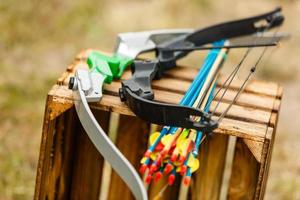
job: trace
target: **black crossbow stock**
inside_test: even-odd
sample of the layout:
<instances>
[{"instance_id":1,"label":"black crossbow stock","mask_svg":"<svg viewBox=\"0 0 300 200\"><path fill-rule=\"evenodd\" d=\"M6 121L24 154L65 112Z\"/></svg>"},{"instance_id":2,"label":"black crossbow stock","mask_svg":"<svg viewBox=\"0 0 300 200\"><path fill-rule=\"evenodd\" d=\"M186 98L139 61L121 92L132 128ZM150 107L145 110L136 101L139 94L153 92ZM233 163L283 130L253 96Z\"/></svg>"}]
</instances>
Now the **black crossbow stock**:
<instances>
[{"instance_id":1,"label":"black crossbow stock","mask_svg":"<svg viewBox=\"0 0 300 200\"><path fill-rule=\"evenodd\" d=\"M265 14L249 18L223 23L195 31L190 29L149 31L143 32L119 34L114 56L109 58L101 55L100 60L96 62L92 59L88 60L92 65L90 71L78 69L75 76L70 79L69 87L74 91L76 110L80 120L89 137L97 149L126 183L128 185L136 199L147 199L147 193L141 180L135 169L118 149L110 140L106 134L102 129L93 115L89 107L88 102L100 101L102 96L102 86L103 82L110 83L113 78L119 78L126 67L130 64L133 74L131 79L123 81L119 93L120 97L138 117L152 123L169 126L188 128L199 130L205 133L209 133L219 126L220 119L226 115L224 114L216 121L211 119L211 113L207 113L197 108L169 104L153 101L154 95L151 87L151 83L154 78L160 78L164 72L176 66L176 61L181 58L196 50L218 49L223 48L248 48L247 52L240 63L229 76L221 88L227 87L225 83L231 84L232 79L239 69L241 64L252 48L261 46L265 47L272 46L276 46L277 42L285 36L275 33L269 37L261 33L283 24L284 18L281 13L281 9L278 8ZM156 51L156 60L147 61L135 60L138 55L150 51ZM225 46L208 46L206 45L224 39L228 41ZM249 37L235 42L235 38L248 35ZM194 121L192 117L196 116L202 119L200 122ZM265 52L265 48L259 59L259 61ZM251 69L252 74L255 70L256 66ZM238 93L241 93L244 83ZM237 97L231 102L233 104Z\"/></svg>"},{"instance_id":2,"label":"black crossbow stock","mask_svg":"<svg viewBox=\"0 0 300 200\"><path fill-rule=\"evenodd\" d=\"M263 46L274 46L280 37L271 37L265 41L257 41L248 44L230 45L218 47L203 47L203 45L209 44L224 39L228 39L262 32L283 24L284 18L281 13L281 8L275 10L265 14L249 18L223 23L189 33L175 38L158 45L156 49L157 59L152 61L135 61L132 66L133 75L131 79L122 81L122 87L119 92L120 97L138 117L152 123L162 125L195 129L209 134L213 130L218 127L218 122L211 119L211 115L195 108L185 106L162 103L153 101L154 95L151 85L151 81L155 78L160 78L164 71L168 70L176 66L176 61L194 50L202 50L218 48L236 48L247 47L249 48ZM201 122L194 121L192 117L201 117ZM261 35L257 38L263 39Z\"/></svg>"}]
</instances>

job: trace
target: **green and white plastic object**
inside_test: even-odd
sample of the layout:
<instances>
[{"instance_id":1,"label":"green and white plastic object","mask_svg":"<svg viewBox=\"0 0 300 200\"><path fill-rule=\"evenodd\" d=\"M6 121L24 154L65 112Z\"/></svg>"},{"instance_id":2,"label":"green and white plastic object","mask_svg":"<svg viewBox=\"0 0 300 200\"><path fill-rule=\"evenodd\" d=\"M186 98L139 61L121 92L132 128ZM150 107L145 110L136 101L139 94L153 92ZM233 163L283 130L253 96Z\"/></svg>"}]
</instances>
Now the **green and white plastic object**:
<instances>
[{"instance_id":1,"label":"green and white plastic object","mask_svg":"<svg viewBox=\"0 0 300 200\"><path fill-rule=\"evenodd\" d=\"M123 33L119 34L117 38L117 42L115 52L112 56L108 56L96 51L92 51L88 56L87 63L89 66L89 70L79 69L76 72L75 77L70 78L69 87L70 89L77 90L78 88L78 84L81 84L81 88L83 91L88 102L97 102L101 100L102 94L102 88L104 83L110 84L113 79L119 79L127 67L132 64L134 60L139 54L153 50L160 44L167 41L179 36L188 34L194 30L191 29L173 29L169 30L161 30L138 32Z\"/></svg>"},{"instance_id":2,"label":"green and white plastic object","mask_svg":"<svg viewBox=\"0 0 300 200\"><path fill-rule=\"evenodd\" d=\"M96 51L92 51L88 56L87 61L87 63L91 72L97 72L105 76L104 82L107 83L111 83L113 79L119 79L122 75L125 70L129 65L133 63L134 59L130 57L121 55L117 53L113 54L113 56L108 56Z\"/></svg>"},{"instance_id":3,"label":"green and white plastic object","mask_svg":"<svg viewBox=\"0 0 300 200\"><path fill-rule=\"evenodd\" d=\"M78 88L78 84L81 84L81 88L85 95L86 100L89 102L97 102L101 100L102 94L102 88L104 83L108 84L112 82L114 78L120 78L126 67L130 65L134 61L128 57L122 56L115 54L111 57L107 56L96 51L92 51L88 56L87 61L88 67L89 65L89 70L79 69L76 71L76 75L70 79L69 86L70 89L77 90Z\"/></svg>"}]
</instances>

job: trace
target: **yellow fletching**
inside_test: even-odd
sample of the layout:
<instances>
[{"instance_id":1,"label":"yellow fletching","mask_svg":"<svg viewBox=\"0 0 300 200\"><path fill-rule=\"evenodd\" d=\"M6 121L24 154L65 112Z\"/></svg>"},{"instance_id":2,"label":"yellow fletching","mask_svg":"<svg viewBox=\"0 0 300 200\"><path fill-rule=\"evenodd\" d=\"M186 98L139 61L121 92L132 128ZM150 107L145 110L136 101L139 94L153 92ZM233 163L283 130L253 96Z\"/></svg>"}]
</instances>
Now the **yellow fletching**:
<instances>
[{"instance_id":1,"label":"yellow fletching","mask_svg":"<svg viewBox=\"0 0 300 200\"><path fill-rule=\"evenodd\" d=\"M195 172L199 167L200 165L199 160L193 156L189 156L189 157L188 161L187 166L191 168L191 173Z\"/></svg>"},{"instance_id":2,"label":"yellow fletching","mask_svg":"<svg viewBox=\"0 0 300 200\"><path fill-rule=\"evenodd\" d=\"M174 135L170 134L163 136L161 140L161 143L165 145L167 145L171 142L172 142Z\"/></svg>"},{"instance_id":3,"label":"yellow fletching","mask_svg":"<svg viewBox=\"0 0 300 200\"><path fill-rule=\"evenodd\" d=\"M156 159L158 155L158 153L156 152L152 152L150 155L150 159L152 160L156 160Z\"/></svg>"},{"instance_id":4,"label":"yellow fletching","mask_svg":"<svg viewBox=\"0 0 300 200\"><path fill-rule=\"evenodd\" d=\"M183 152L185 152L187 150L190 140L188 139L186 139L182 141L178 144L178 146L180 154Z\"/></svg>"},{"instance_id":5,"label":"yellow fletching","mask_svg":"<svg viewBox=\"0 0 300 200\"><path fill-rule=\"evenodd\" d=\"M145 157L143 157L140 162L142 164L144 164L146 162L147 158Z\"/></svg>"},{"instance_id":6,"label":"yellow fletching","mask_svg":"<svg viewBox=\"0 0 300 200\"><path fill-rule=\"evenodd\" d=\"M190 155L187 163L187 166L192 167L193 164L196 158L194 156Z\"/></svg>"},{"instance_id":7,"label":"yellow fletching","mask_svg":"<svg viewBox=\"0 0 300 200\"><path fill-rule=\"evenodd\" d=\"M154 144L154 143L160 134L160 132L154 132L154 133L150 135L149 140L150 145Z\"/></svg>"},{"instance_id":8,"label":"yellow fletching","mask_svg":"<svg viewBox=\"0 0 300 200\"><path fill-rule=\"evenodd\" d=\"M178 137L177 142L177 146L179 144L187 138L183 137Z\"/></svg>"},{"instance_id":9,"label":"yellow fletching","mask_svg":"<svg viewBox=\"0 0 300 200\"><path fill-rule=\"evenodd\" d=\"M198 171L198 169L200 165L200 163L198 159L195 159L193 166L191 168L191 173L195 172L197 169Z\"/></svg>"}]
</instances>

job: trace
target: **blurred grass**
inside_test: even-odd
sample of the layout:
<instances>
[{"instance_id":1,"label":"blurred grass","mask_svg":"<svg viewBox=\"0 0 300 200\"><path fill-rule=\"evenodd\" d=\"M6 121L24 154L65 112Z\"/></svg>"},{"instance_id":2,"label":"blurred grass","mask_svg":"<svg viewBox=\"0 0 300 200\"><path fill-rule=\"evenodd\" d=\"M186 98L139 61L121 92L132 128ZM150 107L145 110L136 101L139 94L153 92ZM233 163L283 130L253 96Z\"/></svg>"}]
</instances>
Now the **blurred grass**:
<instances>
[{"instance_id":1,"label":"blurred grass","mask_svg":"<svg viewBox=\"0 0 300 200\"><path fill-rule=\"evenodd\" d=\"M48 1L43 0L21 1L13 0L7 1L1 0L0 5L0 155L0 199L32 199L34 189L36 168L38 156L45 99L47 92L60 74L72 60L75 54L84 48L99 48L107 51L112 50L117 32L164 28L201 27L214 23L239 17L243 17L271 9L277 5L282 3L287 19L286 24L283 29L292 33L293 37L280 51L276 52L271 61L264 68L259 70L259 77L264 79L281 81L294 91L299 79L297 66L299 62L298 58L300 35L300 28L297 19L300 8L299 1L269 1L223 0L219 1L199 0L193 0L188 3L184 0L142 1L95 0L87 1L81 0L73 1L69 0L63 1L56 0ZM292 108L298 102L294 93L286 91L293 101L286 101L282 114L282 124L279 128L279 138L276 142L274 156L267 194L267 198L274 199L299 199L299 189L300 159L296 157L290 145L300 146L292 133L300 132L297 123L291 123L284 111ZM188 65L199 65L198 53L182 61ZM241 53L232 51L231 57L233 61L237 61ZM234 9L227 8L234 5ZM286 169L282 175L282 168ZM294 159L290 160L291 154Z\"/></svg>"}]
</instances>

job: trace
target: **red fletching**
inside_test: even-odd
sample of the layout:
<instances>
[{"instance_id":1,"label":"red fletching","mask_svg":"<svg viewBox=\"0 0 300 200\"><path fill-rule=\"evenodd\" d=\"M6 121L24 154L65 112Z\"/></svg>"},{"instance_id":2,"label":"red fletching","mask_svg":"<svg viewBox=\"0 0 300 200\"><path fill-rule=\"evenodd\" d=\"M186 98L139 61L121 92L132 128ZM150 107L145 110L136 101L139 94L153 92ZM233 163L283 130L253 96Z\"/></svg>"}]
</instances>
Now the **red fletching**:
<instances>
[{"instance_id":1,"label":"red fletching","mask_svg":"<svg viewBox=\"0 0 300 200\"><path fill-rule=\"evenodd\" d=\"M172 154L172 156L170 158L171 161L174 162L176 161L178 155L176 154Z\"/></svg>"},{"instance_id":2,"label":"red fletching","mask_svg":"<svg viewBox=\"0 0 300 200\"><path fill-rule=\"evenodd\" d=\"M188 186L190 183L191 178L189 176L185 176L187 177L184 177L184 181L183 181L185 186Z\"/></svg>"},{"instance_id":3,"label":"red fletching","mask_svg":"<svg viewBox=\"0 0 300 200\"><path fill-rule=\"evenodd\" d=\"M173 184L175 180L175 176L176 175L172 174L168 177L168 185L173 185Z\"/></svg>"},{"instance_id":4,"label":"red fletching","mask_svg":"<svg viewBox=\"0 0 300 200\"><path fill-rule=\"evenodd\" d=\"M155 150L156 151L161 151L164 147L164 145L160 142L156 145Z\"/></svg>"},{"instance_id":5,"label":"red fletching","mask_svg":"<svg viewBox=\"0 0 300 200\"><path fill-rule=\"evenodd\" d=\"M153 172L157 171L157 165L153 163L150 167L149 173L155 173Z\"/></svg>"},{"instance_id":6,"label":"red fletching","mask_svg":"<svg viewBox=\"0 0 300 200\"><path fill-rule=\"evenodd\" d=\"M182 156L179 156L178 162L183 163L186 157L181 155Z\"/></svg>"},{"instance_id":7,"label":"red fletching","mask_svg":"<svg viewBox=\"0 0 300 200\"><path fill-rule=\"evenodd\" d=\"M145 180L146 185L147 184L150 184L152 177L152 175L150 174L148 174Z\"/></svg>"},{"instance_id":8,"label":"red fletching","mask_svg":"<svg viewBox=\"0 0 300 200\"><path fill-rule=\"evenodd\" d=\"M187 169L187 167L188 166L185 165L181 166L180 171L180 175L182 175L182 176L186 173Z\"/></svg>"},{"instance_id":9,"label":"red fletching","mask_svg":"<svg viewBox=\"0 0 300 200\"><path fill-rule=\"evenodd\" d=\"M161 172L157 172L155 175L154 181L157 182L160 180L163 174Z\"/></svg>"},{"instance_id":10,"label":"red fletching","mask_svg":"<svg viewBox=\"0 0 300 200\"><path fill-rule=\"evenodd\" d=\"M152 151L148 149L145 153L144 156L145 157L149 158L152 152Z\"/></svg>"},{"instance_id":11,"label":"red fletching","mask_svg":"<svg viewBox=\"0 0 300 200\"><path fill-rule=\"evenodd\" d=\"M165 174L169 174L173 168L173 167L169 162L165 167L164 172Z\"/></svg>"},{"instance_id":12,"label":"red fletching","mask_svg":"<svg viewBox=\"0 0 300 200\"><path fill-rule=\"evenodd\" d=\"M142 174L144 174L147 168L147 166L148 165L144 164L140 167L139 172Z\"/></svg>"}]
</instances>

